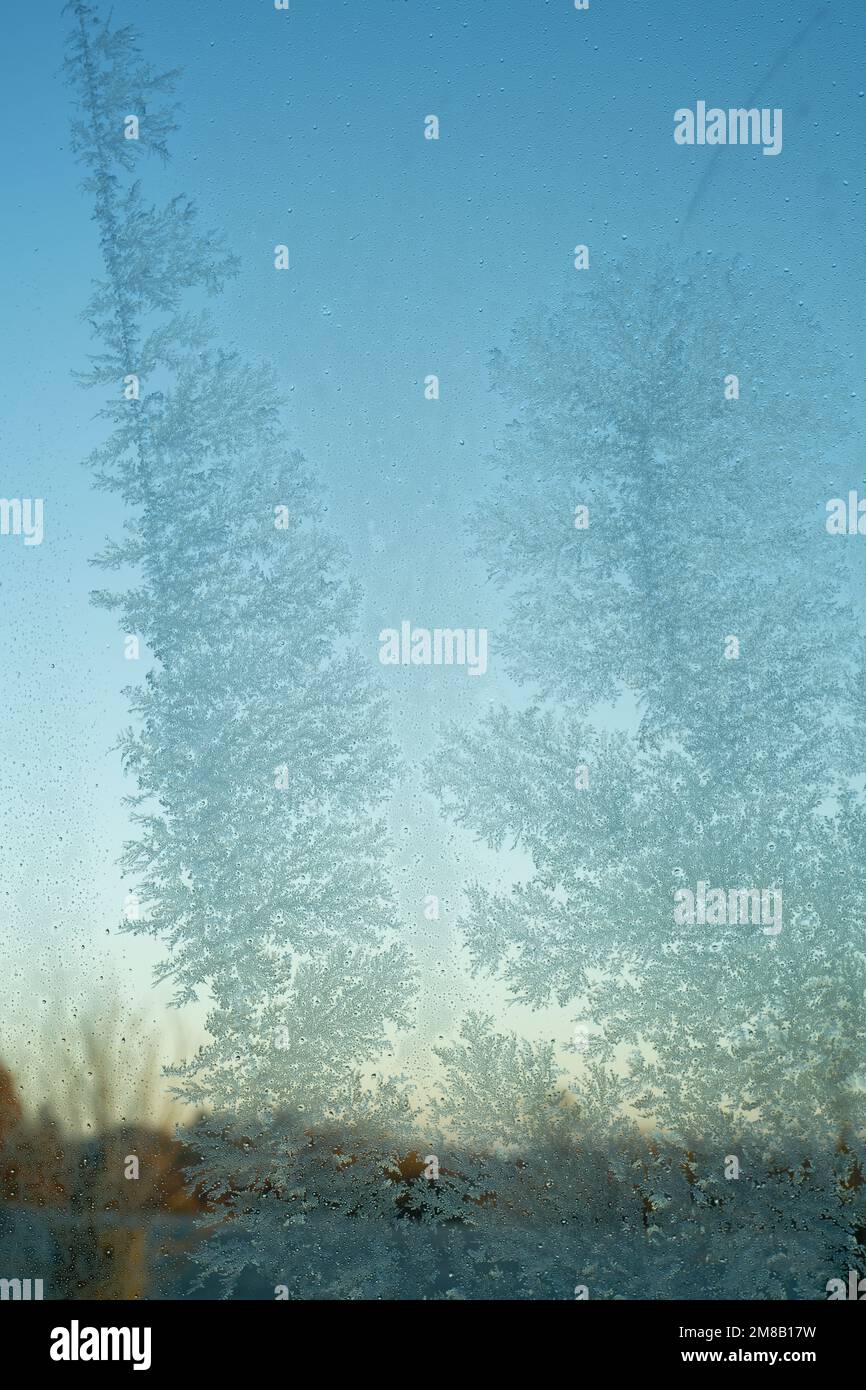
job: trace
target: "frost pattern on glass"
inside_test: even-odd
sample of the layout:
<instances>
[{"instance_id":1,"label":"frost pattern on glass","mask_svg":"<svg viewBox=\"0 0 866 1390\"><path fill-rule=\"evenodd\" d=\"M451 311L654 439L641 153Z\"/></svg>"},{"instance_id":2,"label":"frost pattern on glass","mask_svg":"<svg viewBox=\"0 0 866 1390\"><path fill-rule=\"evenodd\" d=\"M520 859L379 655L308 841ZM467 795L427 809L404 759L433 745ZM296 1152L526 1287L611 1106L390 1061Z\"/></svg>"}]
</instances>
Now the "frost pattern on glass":
<instances>
[{"instance_id":1,"label":"frost pattern on glass","mask_svg":"<svg viewBox=\"0 0 866 1390\"><path fill-rule=\"evenodd\" d=\"M844 411L815 352L821 336L781 285L756 285L747 267L712 256L634 261L516 329L509 350L493 353L493 380L514 415L491 459L489 502L469 527L508 608L496 645L522 696L473 725L452 724L427 777L444 813L495 849L519 845L533 866L526 880L497 891L469 882L462 926L478 979L496 976L519 1004L568 1008L576 1026L571 1070L550 1046L504 1030L484 1009L468 1013L456 1038L430 1041L441 1080L432 1102L376 1068L396 1030L411 1027L415 981L391 887L384 809L399 772L375 665L354 641L360 597L306 462L287 442L278 390L266 370L225 347L205 305L238 266L183 196L154 207L146 196L147 154L164 159L175 128L174 74L156 74L140 60L135 37L75 0L66 69L77 103L73 130L106 266L85 313L98 343L83 381L111 392L104 443L89 459L97 485L122 496L127 532L97 559L128 586L95 595L153 656L146 682L128 691L134 724L122 737L137 832L125 855L143 907L128 929L159 937L179 1005L208 993L210 1042L173 1074L181 1095L204 1114L187 1138L201 1158L189 1175L211 1201L201 1277L236 1295L254 1271L262 1296L300 1298L705 1298L817 1298L829 1277L863 1265L864 810L854 782L862 765L863 648L837 639L848 623L845 573L815 540L827 460L840 445ZM733 363L748 388L732 409L718 363ZM785 388L798 372L814 383L807 407ZM121 137L131 110L147 114L137 141ZM614 726L597 712L613 701L626 711Z\"/></svg>"}]
</instances>

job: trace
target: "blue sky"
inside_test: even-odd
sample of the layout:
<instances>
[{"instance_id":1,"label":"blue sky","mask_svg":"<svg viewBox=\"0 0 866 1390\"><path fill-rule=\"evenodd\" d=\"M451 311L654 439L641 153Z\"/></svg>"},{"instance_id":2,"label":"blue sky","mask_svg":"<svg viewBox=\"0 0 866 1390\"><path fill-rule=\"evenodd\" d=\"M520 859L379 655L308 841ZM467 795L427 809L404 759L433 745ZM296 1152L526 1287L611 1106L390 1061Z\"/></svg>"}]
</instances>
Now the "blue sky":
<instances>
[{"instance_id":1,"label":"blue sky","mask_svg":"<svg viewBox=\"0 0 866 1390\"><path fill-rule=\"evenodd\" d=\"M695 7L603 0L578 13L570 0L341 0L292 0L288 14L264 0L217 4L196 0L119 0L113 16L136 26L155 67L182 67L180 123L169 168L148 171L148 195L188 192L241 258L240 274L215 307L223 333L247 355L273 364L286 394L293 437L328 490L332 523L349 547L366 593L361 637L375 662L377 630L401 621L491 629L491 674L482 681L448 679L442 671L392 683L394 727L410 762L427 755L442 717L474 719L488 703L512 695L495 664L495 633L502 603L467 550L464 522L490 485L483 462L509 409L489 393L486 359L526 311L553 302L574 283L573 246L588 243L595 274L626 248L650 255L665 246L743 255L760 274L785 269L826 327L843 369L862 382L864 75L866 12L853 0L828 5L791 0ZM124 784L114 743L127 718L121 687L132 678L113 619L87 603L100 578L87 561L121 525L116 500L95 491L79 461L100 437L98 394L82 391L70 374L86 365L88 330L78 317L100 263L94 229L67 141L68 98L59 76L64 26L59 3L12 5L3 56L4 175L2 496L45 498L46 536L40 548L0 539L0 597L4 621L0 898L11 1024L0 1048L16 1051L60 968L83 999L99 976L114 977L160 1021L162 1005L148 984L155 948L115 932L125 888L115 864L125 831ZM417 911L406 930L424 960L430 989L427 1022L445 1028L465 1001L497 1003L495 992L470 990L459 973L451 923L466 873L495 871L478 850L437 821L410 776L393 812L401 888L407 906L438 890L448 909L435 941ZM672 139L673 111L701 99L724 107L751 104L784 108L784 151L772 160L754 149L679 148ZM292 272L273 273L274 244L289 244ZM440 375L441 400L424 401L423 378ZM440 141L422 138L427 114L440 117Z\"/></svg>"}]
</instances>

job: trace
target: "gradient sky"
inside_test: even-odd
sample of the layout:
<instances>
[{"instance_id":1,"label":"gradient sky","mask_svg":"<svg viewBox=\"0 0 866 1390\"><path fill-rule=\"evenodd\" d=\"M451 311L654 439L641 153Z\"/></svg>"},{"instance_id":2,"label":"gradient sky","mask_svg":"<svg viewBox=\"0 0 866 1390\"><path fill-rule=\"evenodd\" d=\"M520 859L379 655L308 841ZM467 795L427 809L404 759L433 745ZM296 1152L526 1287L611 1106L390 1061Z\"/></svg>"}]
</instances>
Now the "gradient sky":
<instances>
[{"instance_id":1,"label":"gradient sky","mask_svg":"<svg viewBox=\"0 0 866 1390\"><path fill-rule=\"evenodd\" d=\"M407 618L424 625L489 627L491 674L475 681L456 671L387 671L396 733L411 766L428 755L443 717L473 720L489 703L514 696L495 664L501 601L467 552L464 519L486 496L485 458L509 409L489 392L487 356L524 313L572 287L574 245L587 242L594 274L625 249L739 252L762 273L784 269L832 336L845 371L861 382L866 365L860 321L864 264L862 169L866 135L866 14L860 1L738 0L711 7L596 0L582 13L568 0L293 0L286 14L266 0L118 0L114 21L134 23L155 68L182 67L180 124L168 170L147 166L147 196L187 192L242 259L240 274L214 307L221 331L249 357L272 363L287 394L292 436L329 492L331 523L348 545L366 594L361 638L376 663L378 630ZM68 95L58 74L65 26L60 4L29 1L8 11L2 77L6 205L1 270L5 319L0 495L45 498L45 542L38 548L0 537L0 599L3 619L0 892L3 962L1 1053L21 1062L51 1018L60 970L69 994L85 1003L100 979L115 980L165 1034L165 989L152 993L149 971L160 950L116 932L126 886L115 863L127 831L116 737L128 719L120 687L143 672L126 662L113 617L89 606L88 591L103 581L87 561L121 525L117 501L94 491L79 461L100 437L99 398L72 380L92 344L79 315L100 265L94 225L68 145ZM438 819L410 769L392 808L398 881L408 937L419 952L427 980L418 1043L403 1050L413 1068L468 1002L501 1008L498 991L464 980L452 924L466 874L493 876L504 868ZM672 139L674 109L696 103L783 107L784 151L772 160L754 149L679 148ZM567 1019L519 1015L531 1032L566 1038ZM423 921L424 894L442 896L441 923ZM288 243L293 269L274 273L273 246ZM441 401L424 401L423 378L440 375ZM427 114L440 117L440 141L422 138Z\"/></svg>"}]
</instances>

